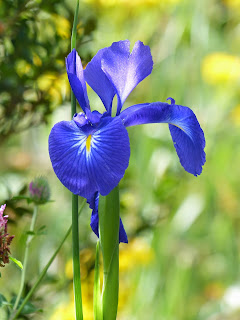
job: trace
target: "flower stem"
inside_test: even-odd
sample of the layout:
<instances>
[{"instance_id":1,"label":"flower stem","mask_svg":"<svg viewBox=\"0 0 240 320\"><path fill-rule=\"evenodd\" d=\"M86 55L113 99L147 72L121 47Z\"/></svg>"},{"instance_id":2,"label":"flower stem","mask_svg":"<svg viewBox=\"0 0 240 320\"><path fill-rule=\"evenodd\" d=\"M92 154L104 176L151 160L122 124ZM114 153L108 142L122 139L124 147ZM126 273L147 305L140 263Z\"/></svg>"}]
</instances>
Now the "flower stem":
<instances>
[{"instance_id":1,"label":"flower stem","mask_svg":"<svg viewBox=\"0 0 240 320\"><path fill-rule=\"evenodd\" d=\"M73 194L72 195L72 243L73 249L72 247L73 263L73 282L74 290L75 308L76 320L83 320L82 303L81 284L80 269L79 246L79 239L78 216L78 196ZM71 45L71 51L76 47L77 23L78 14L79 6L79 0L77 0L77 4L75 12L73 26L72 30ZM71 89L71 112L72 118L76 111L76 99Z\"/></svg>"},{"instance_id":2,"label":"flower stem","mask_svg":"<svg viewBox=\"0 0 240 320\"><path fill-rule=\"evenodd\" d=\"M77 28L78 17L79 5L79 0L77 0L76 10L75 11L73 25L71 39L71 49L72 51L75 47L76 49L76 44Z\"/></svg>"},{"instance_id":3,"label":"flower stem","mask_svg":"<svg viewBox=\"0 0 240 320\"><path fill-rule=\"evenodd\" d=\"M46 265L40 274L37 280L27 295L24 299L22 303L16 312L11 319L12 320L16 320L17 318L20 314L22 310L37 288L40 283L46 274L50 266L54 260L61 248L65 241L69 235L72 229L72 225L71 225L64 236L58 247L51 257ZM81 204L78 215L79 216L86 202L85 200Z\"/></svg>"},{"instance_id":4,"label":"flower stem","mask_svg":"<svg viewBox=\"0 0 240 320\"><path fill-rule=\"evenodd\" d=\"M120 210L119 205L119 190L118 186L112 190L110 194L104 197L100 196L99 201L99 222L100 240L103 258L103 266L104 276L103 281L102 304L102 310L103 320L116 320L117 315L118 301L119 279L119 222L120 218L119 213Z\"/></svg>"},{"instance_id":5,"label":"flower stem","mask_svg":"<svg viewBox=\"0 0 240 320\"><path fill-rule=\"evenodd\" d=\"M73 282L74 290L75 308L76 320L82 320L83 318L82 305L81 284L80 267L79 248L79 244L78 211L78 196L72 194L72 244L73 266Z\"/></svg>"},{"instance_id":6,"label":"flower stem","mask_svg":"<svg viewBox=\"0 0 240 320\"><path fill-rule=\"evenodd\" d=\"M19 290L13 309L14 312L17 308L24 288L25 280L27 265L28 261L29 249L30 242L31 242L34 236L35 235L29 234L27 237L25 249L25 251L23 263L23 268L21 277L21 281ZM29 231L32 233L34 232L34 229L37 216L38 207L35 203L34 208L33 215L32 217L30 229Z\"/></svg>"},{"instance_id":7,"label":"flower stem","mask_svg":"<svg viewBox=\"0 0 240 320\"><path fill-rule=\"evenodd\" d=\"M102 304L101 297L100 278L100 265L99 261L100 247L99 242L98 240L96 247L95 270L94 268L94 299L93 303L94 309L94 320L102 320Z\"/></svg>"}]
</instances>

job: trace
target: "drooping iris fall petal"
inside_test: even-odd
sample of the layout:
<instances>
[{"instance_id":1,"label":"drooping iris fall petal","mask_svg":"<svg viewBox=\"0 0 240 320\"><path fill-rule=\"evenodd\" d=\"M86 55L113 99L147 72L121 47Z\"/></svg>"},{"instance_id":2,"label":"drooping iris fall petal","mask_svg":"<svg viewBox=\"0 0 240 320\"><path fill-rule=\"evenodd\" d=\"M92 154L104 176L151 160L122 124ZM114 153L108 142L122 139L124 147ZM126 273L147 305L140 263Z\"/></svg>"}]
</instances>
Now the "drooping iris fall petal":
<instances>
[{"instance_id":1,"label":"drooping iris fall petal","mask_svg":"<svg viewBox=\"0 0 240 320\"><path fill-rule=\"evenodd\" d=\"M52 129L49 138L49 153L53 168L57 176L64 186L72 192L88 199L91 198L96 191L100 192L103 196L108 194L113 188L117 186L119 182L122 178L129 163L130 151L129 139L128 134L120 118L111 118L109 117L104 119L99 127L91 133L86 133L73 121L63 121L56 124Z\"/></svg>"},{"instance_id":2,"label":"drooping iris fall petal","mask_svg":"<svg viewBox=\"0 0 240 320\"><path fill-rule=\"evenodd\" d=\"M205 141L204 134L195 115L192 110L184 106L159 102L155 103L136 105L126 109L119 115L126 127L150 123L168 123L170 131L174 144L174 146L179 157L181 165L183 166L186 171L196 176L201 174L203 166L206 160L204 149L205 147Z\"/></svg>"},{"instance_id":3,"label":"drooping iris fall petal","mask_svg":"<svg viewBox=\"0 0 240 320\"><path fill-rule=\"evenodd\" d=\"M99 197L99 193L96 193L93 198L89 201L88 202L90 205L90 207L92 210L91 220L90 225L94 233L99 237L99 220L98 211ZM120 217L119 232L119 244L120 242L124 243L128 243L128 240L127 235L122 222L121 218Z\"/></svg>"}]
</instances>

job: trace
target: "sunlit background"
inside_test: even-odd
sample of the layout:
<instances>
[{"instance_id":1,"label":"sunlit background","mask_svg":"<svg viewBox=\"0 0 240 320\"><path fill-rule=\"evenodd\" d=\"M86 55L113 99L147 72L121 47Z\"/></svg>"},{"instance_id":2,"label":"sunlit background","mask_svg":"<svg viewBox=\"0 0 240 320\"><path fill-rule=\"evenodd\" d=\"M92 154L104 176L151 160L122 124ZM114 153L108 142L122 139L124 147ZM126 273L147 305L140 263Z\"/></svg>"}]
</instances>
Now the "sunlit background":
<instances>
[{"instance_id":1,"label":"sunlit background","mask_svg":"<svg viewBox=\"0 0 240 320\"><path fill-rule=\"evenodd\" d=\"M205 133L207 159L202 175L196 178L183 170L175 152L167 125L156 124L130 128L131 155L129 168L120 184L121 216L129 237L129 244L120 244L120 290L118 320L240 320L240 271L239 267L240 231L240 0L81 0L80 7L77 48L85 66L100 48L110 46L113 41L130 39L132 48L137 39L150 46L154 63L153 73L130 94L124 107L143 102L165 101L170 96L179 104L191 107L197 116ZM71 196L54 175L48 155L48 136L52 127L57 121L70 119L69 86L66 75L64 59L70 51L70 36L75 6L75 0L56 1L27 0L0 0L0 204L7 203L6 213L10 217L9 233L15 234L11 249L11 254L19 260L23 260L24 246L32 212L32 206L21 200L11 201L12 196L25 195L28 184L35 176L44 175L49 179L52 202L40 207L36 228L46 225L46 233L34 240L31 246L25 293L29 291L40 272L58 245L63 235L71 223ZM40 311L26 319L74 320L71 254L71 237L69 237L31 301ZM91 211L86 207L80 217L80 233L82 288L85 320L93 319L92 298L96 236L92 233L89 225ZM0 291L9 300L18 291L21 271L11 262L6 268L1 268ZM104 110L101 102L94 92L88 87L91 109ZM0 311L1 320L5 317L3 307Z\"/></svg>"}]
</instances>

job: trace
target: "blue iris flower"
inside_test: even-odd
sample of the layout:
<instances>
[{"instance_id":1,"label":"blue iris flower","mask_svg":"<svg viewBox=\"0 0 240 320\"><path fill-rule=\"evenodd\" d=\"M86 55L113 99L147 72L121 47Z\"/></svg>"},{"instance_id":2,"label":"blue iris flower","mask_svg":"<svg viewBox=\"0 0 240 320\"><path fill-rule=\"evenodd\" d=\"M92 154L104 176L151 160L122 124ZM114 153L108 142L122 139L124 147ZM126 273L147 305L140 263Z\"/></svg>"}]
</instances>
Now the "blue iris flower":
<instances>
[{"instance_id":1,"label":"blue iris flower","mask_svg":"<svg viewBox=\"0 0 240 320\"><path fill-rule=\"evenodd\" d=\"M129 163L130 151L130 146L127 127L149 123L168 123L173 142L181 164L186 171L196 176L201 174L205 159L205 141L204 134L193 111L187 107L175 104L175 100L169 97L170 103L159 102L138 104L121 111L126 98L135 87L152 72L153 64L150 48L138 40L130 54L130 42L126 40L113 43L110 47L99 50L84 70L79 56L75 49L66 57L66 65L68 77L71 87L83 111L74 115L72 121L62 121L54 125L49 136L49 153L53 168L57 176L64 186L74 193L87 199L91 209L93 209L91 220L91 226L96 235L98 235L98 205L99 193L105 197L112 189L116 187L124 175ZM97 111L91 111L89 103L85 80L94 91L95 91L102 101L106 111L102 115ZM127 235L120 219L119 242L127 242ZM116 94L118 101L116 116L112 118L112 101Z\"/></svg>"}]
</instances>

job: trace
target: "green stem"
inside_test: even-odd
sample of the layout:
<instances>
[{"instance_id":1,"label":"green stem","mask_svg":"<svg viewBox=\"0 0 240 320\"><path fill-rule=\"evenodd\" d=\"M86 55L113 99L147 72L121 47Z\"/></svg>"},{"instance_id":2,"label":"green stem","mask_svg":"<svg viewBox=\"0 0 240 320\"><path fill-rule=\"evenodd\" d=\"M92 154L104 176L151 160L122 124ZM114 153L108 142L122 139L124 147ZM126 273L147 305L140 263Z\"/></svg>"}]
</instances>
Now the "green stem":
<instances>
[{"instance_id":1,"label":"green stem","mask_svg":"<svg viewBox=\"0 0 240 320\"><path fill-rule=\"evenodd\" d=\"M22 310L33 294L36 290L38 286L46 274L50 266L54 260L61 248L64 243L69 235L72 229L72 225L71 225L64 236L58 247L40 274L37 280L27 295L24 299L18 310L16 312L11 319L12 320L16 320L17 318L20 314ZM79 216L86 202L84 200L81 205L79 211Z\"/></svg>"},{"instance_id":2,"label":"green stem","mask_svg":"<svg viewBox=\"0 0 240 320\"><path fill-rule=\"evenodd\" d=\"M100 249L99 242L98 240L96 247L95 270L94 268L94 300L93 304L94 308L94 320L102 320L102 316L101 297L100 278L100 272L99 253Z\"/></svg>"},{"instance_id":3,"label":"green stem","mask_svg":"<svg viewBox=\"0 0 240 320\"><path fill-rule=\"evenodd\" d=\"M72 51L75 47L76 49L76 44L77 28L78 15L79 7L79 0L77 0L76 10L75 11L73 25L71 39L71 49Z\"/></svg>"},{"instance_id":4,"label":"green stem","mask_svg":"<svg viewBox=\"0 0 240 320\"><path fill-rule=\"evenodd\" d=\"M72 194L72 244L73 266L73 282L74 290L75 308L76 320L82 320L83 318L82 304L81 283L80 269L79 246L79 238L78 217L78 196Z\"/></svg>"},{"instance_id":5,"label":"green stem","mask_svg":"<svg viewBox=\"0 0 240 320\"><path fill-rule=\"evenodd\" d=\"M76 44L77 26L77 22L79 6L79 0L77 0L77 4L74 16L73 26L72 30L71 41L71 51L76 48ZM76 112L76 99L74 94L72 90L71 91L71 116L73 117Z\"/></svg>"},{"instance_id":6,"label":"green stem","mask_svg":"<svg viewBox=\"0 0 240 320\"><path fill-rule=\"evenodd\" d=\"M78 216L78 196L73 194L72 195L72 241L73 249L72 247L73 263L73 282L74 290L75 308L76 320L83 320L82 303L81 284L80 269L79 246L79 239ZM71 45L71 50L77 47L76 46L77 25L79 5L79 0L77 0L77 4L75 12L73 26L72 30ZM71 90L71 112L72 118L76 111L76 98Z\"/></svg>"},{"instance_id":7,"label":"green stem","mask_svg":"<svg viewBox=\"0 0 240 320\"><path fill-rule=\"evenodd\" d=\"M26 273L27 265L28 261L29 251L29 246L34 236L31 234L32 235L28 235L26 242L24 258L23 263L23 268L21 277L21 281L19 291L14 305L13 310L14 312L17 308L24 288ZM36 204L35 203L33 214L29 231L32 233L34 232L35 223L36 221L38 208Z\"/></svg>"},{"instance_id":8,"label":"green stem","mask_svg":"<svg viewBox=\"0 0 240 320\"><path fill-rule=\"evenodd\" d=\"M103 258L103 266L104 276L103 281L102 304L102 310L103 320L116 320L117 315L118 301L119 279L119 222L120 218L119 213L120 210L119 205L119 191L118 186L112 190L110 194L105 197L100 196L99 201L99 224L100 240Z\"/></svg>"}]
</instances>

